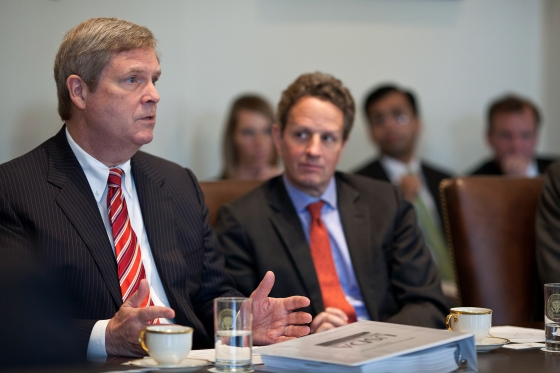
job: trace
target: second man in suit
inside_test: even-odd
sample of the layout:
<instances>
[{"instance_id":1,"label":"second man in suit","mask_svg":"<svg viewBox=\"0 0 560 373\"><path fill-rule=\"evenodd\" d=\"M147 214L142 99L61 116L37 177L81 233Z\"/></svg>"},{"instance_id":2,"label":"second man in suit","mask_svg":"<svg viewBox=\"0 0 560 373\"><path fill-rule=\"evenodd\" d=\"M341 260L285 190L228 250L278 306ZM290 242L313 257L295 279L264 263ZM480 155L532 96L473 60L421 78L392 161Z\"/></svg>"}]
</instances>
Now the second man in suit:
<instances>
[{"instance_id":1,"label":"second man in suit","mask_svg":"<svg viewBox=\"0 0 560 373\"><path fill-rule=\"evenodd\" d=\"M258 280L267 270L273 270L283 284L272 289L271 296L282 297L288 294L305 295L311 299L310 311L314 317L311 332L326 330L357 320L366 319L432 327L442 327L446 306L440 287L438 271L416 223L416 216L412 205L405 200L400 190L391 184L335 171L346 144L354 119L354 102L349 92L337 78L321 73L303 74L283 92L277 114L278 124L273 127L273 139L284 164L285 174L268 181L255 190L222 208L218 214L217 232L226 257L227 267L242 292L249 295L258 284Z\"/></svg>"},{"instance_id":2,"label":"second man in suit","mask_svg":"<svg viewBox=\"0 0 560 373\"><path fill-rule=\"evenodd\" d=\"M365 99L364 109L372 142L378 146L381 154L379 158L374 160L358 169L356 174L390 182L400 187L406 199L414 204L419 218L419 222L428 245L437 263L442 279L445 294L453 300L456 294L453 269L449 253L446 247L443 233L441 207L439 195L439 184L443 179L450 178L450 174L433 166L418 158L415 152L418 138L422 126L417 101L413 93L393 85L386 85L375 88Z\"/></svg>"}]
</instances>

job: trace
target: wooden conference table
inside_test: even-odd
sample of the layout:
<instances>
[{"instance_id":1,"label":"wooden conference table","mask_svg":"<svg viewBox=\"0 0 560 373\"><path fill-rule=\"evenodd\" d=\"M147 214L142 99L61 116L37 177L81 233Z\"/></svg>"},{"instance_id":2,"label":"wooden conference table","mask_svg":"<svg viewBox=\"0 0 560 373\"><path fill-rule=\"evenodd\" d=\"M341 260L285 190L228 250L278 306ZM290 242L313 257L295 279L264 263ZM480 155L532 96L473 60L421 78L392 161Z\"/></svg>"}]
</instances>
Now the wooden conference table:
<instances>
[{"instance_id":1,"label":"wooden conference table","mask_svg":"<svg viewBox=\"0 0 560 373\"><path fill-rule=\"evenodd\" d=\"M485 353L478 353L478 359L479 373L499 373L503 372L510 373L537 373L560 372L560 353L547 353L543 352L538 349L522 350L514 350L501 348ZM31 368L14 369L9 372L20 373L73 373L77 372L84 373L119 372L125 372L129 370L138 369L137 367L119 365L132 359L128 358L114 358L105 363L90 364L86 367L80 366L81 367ZM205 367L196 371L196 373L206 373L210 367ZM254 372L259 373L259 367L258 364ZM166 373L165 369L158 372ZM294 371L285 371L289 373Z\"/></svg>"},{"instance_id":2,"label":"wooden conference table","mask_svg":"<svg viewBox=\"0 0 560 373\"><path fill-rule=\"evenodd\" d=\"M484 353L478 353L478 361L479 373L491 373L495 372L499 373L503 372L512 373L529 373L560 372L560 353L545 353L539 349L521 350L516 350L500 348L498 349ZM112 365L111 367L106 366L106 370L127 370L125 366ZM208 368L203 368L196 371L198 373L203 373L208 372ZM255 368L255 372L259 372L258 365ZM287 370L285 372L294 372ZM129 361L125 359L121 361ZM164 370L159 372L165 372Z\"/></svg>"}]
</instances>

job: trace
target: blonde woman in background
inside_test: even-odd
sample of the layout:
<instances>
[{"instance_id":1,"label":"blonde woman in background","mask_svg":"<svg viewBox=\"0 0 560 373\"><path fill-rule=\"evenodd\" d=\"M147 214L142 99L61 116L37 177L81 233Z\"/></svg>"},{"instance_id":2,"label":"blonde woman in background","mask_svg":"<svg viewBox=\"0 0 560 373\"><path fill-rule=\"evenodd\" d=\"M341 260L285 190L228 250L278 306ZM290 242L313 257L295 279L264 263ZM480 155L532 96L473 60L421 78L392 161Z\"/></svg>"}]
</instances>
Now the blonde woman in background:
<instances>
[{"instance_id":1,"label":"blonde woman in background","mask_svg":"<svg viewBox=\"0 0 560 373\"><path fill-rule=\"evenodd\" d=\"M222 179L251 179L266 180L279 174L281 170L278 165L278 159L271 135L271 129L274 122L274 114L269 104L261 97L254 95L243 95L236 99L232 105L226 127L224 142L224 162L225 166L221 176Z\"/></svg>"}]
</instances>

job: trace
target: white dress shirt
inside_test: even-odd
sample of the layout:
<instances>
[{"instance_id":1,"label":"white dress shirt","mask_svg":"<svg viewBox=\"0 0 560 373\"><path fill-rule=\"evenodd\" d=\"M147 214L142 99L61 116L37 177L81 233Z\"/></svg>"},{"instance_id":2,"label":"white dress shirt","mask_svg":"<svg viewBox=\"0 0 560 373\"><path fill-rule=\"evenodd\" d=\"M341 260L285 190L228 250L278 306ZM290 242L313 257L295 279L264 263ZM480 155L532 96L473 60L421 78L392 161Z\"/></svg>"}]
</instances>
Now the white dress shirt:
<instances>
[{"instance_id":1,"label":"white dress shirt","mask_svg":"<svg viewBox=\"0 0 560 373\"><path fill-rule=\"evenodd\" d=\"M532 178L539 176L539 172L536 160L532 160L527 167L526 174L527 177Z\"/></svg>"},{"instance_id":2,"label":"white dress shirt","mask_svg":"<svg viewBox=\"0 0 560 373\"><path fill-rule=\"evenodd\" d=\"M148 239L144 225L134 181L131 171L130 159L126 163L114 166L123 170L122 188L132 227L140 244L142 261L150 288L150 294L155 306L170 306L167 298L152 255ZM108 217L107 202L109 168L83 150L72 138L66 128L66 137L71 148L85 174L99 209L101 217L105 225L108 237L114 253L115 249L112 231ZM88 360L103 358L107 356L105 348L105 331L109 320L100 320L95 325L92 331L88 345L87 356ZM172 320L160 319L161 323L172 323Z\"/></svg>"}]
</instances>

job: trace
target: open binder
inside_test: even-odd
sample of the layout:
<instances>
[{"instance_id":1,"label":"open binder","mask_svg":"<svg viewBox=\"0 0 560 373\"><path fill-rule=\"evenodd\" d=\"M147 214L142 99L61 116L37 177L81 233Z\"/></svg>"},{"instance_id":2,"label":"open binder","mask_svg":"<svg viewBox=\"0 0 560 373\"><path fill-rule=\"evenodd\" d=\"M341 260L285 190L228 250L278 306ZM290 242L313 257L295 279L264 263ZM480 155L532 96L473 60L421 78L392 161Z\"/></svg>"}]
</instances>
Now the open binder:
<instances>
[{"instance_id":1,"label":"open binder","mask_svg":"<svg viewBox=\"0 0 560 373\"><path fill-rule=\"evenodd\" d=\"M362 373L401 372L424 372L445 373L457 370L464 372L478 372L478 365L474 338L472 334L459 333L442 330L370 321L362 321L331 330L260 348L259 352L265 365L264 369L259 366L259 370L274 372L278 371L295 370L301 372L358 372Z\"/></svg>"}]
</instances>

